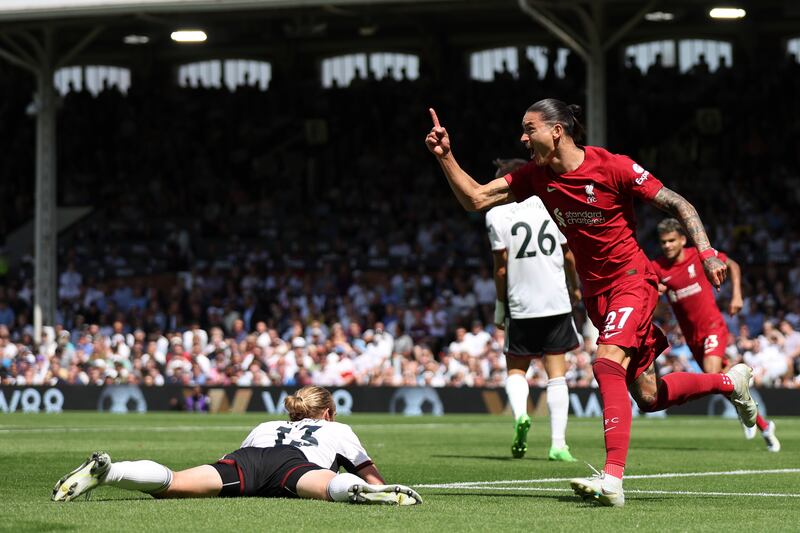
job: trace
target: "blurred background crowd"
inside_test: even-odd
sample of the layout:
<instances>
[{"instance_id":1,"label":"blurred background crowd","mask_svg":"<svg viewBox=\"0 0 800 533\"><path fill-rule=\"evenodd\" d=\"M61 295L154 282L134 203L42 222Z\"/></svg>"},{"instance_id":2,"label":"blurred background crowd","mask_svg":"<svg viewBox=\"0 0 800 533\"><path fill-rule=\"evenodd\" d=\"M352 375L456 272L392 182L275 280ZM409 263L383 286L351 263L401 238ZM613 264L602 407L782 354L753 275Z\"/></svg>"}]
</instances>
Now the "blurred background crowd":
<instances>
[{"instance_id":1,"label":"blurred background crowd","mask_svg":"<svg viewBox=\"0 0 800 533\"><path fill-rule=\"evenodd\" d=\"M356 78L348 87L325 88L273 78L267 91L247 84L238 88L133 84L126 94L109 85L96 95L74 88L63 99L59 113L59 152L79 155L59 158L59 204L92 206L94 211L59 237L58 324L39 346L32 341L32 256L12 266L0 264L0 380L3 384L280 385L502 386L504 382L503 333L491 325L495 295L482 214L464 213L423 146L432 104L452 136L454 150L466 170L485 179L493 175L493 158L526 156L519 142L519 121L528 104L552 95L571 103L584 104L585 69L570 54L563 77L522 68L516 73L498 72L493 81ZM696 205L715 245L743 266L744 310L729 321L728 357L755 367L757 384L769 387L800 387L800 173L800 64L789 55L684 72L656 63L644 72L626 58L609 78L609 149L627 154ZM0 76L0 144L19 157L0 159L1 175L33 175L34 120L24 112L33 89L27 76L5 69ZM5 235L33 216L33 180L0 180L0 194L9 200L0 216L0 234ZM580 348L568 354L570 386L592 386L591 363L596 335L579 303L574 312L581 336ZM662 372L698 369L665 302L656 313L673 346L659 360ZM659 253L655 226L665 215L648 206L639 206L639 240L652 258ZM528 375L532 385L545 385L545 373L537 360ZM727 309L730 285L718 293L720 308Z\"/></svg>"}]
</instances>

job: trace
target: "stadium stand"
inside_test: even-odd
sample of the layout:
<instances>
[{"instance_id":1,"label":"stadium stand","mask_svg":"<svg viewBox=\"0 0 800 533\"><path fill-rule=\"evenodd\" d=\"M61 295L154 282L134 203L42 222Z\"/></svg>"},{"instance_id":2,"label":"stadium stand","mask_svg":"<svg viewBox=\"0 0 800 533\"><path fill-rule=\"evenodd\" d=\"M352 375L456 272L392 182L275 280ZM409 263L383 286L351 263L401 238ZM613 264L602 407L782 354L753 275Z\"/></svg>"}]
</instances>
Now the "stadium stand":
<instances>
[{"instance_id":1,"label":"stadium stand","mask_svg":"<svg viewBox=\"0 0 800 533\"><path fill-rule=\"evenodd\" d=\"M109 84L96 95L75 87L63 97L59 118L59 192L61 205L92 205L94 213L62 234L59 241L59 326L47 330L47 341L36 347L31 333L32 263L29 255L13 268L0 268L0 376L2 384L281 385L503 386L502 332L490 326L493 297L482 217L463 214L425 154L422 138L429 126L426 108L433 103L453 132L483 132L454 140L462 162L477 175L489 176L494 157L520 154L518 118L530 103L549 95L583 104L584 66L570 54L562 78L551 61L543 77L523 65L517 73L501 72L491 81L471 81L466 70L458 80L357 77L346 87L327 88L273 78L268 89L150 84L135 79L125 94ZM757 385L800 388L800 223L796 206L800 198L800 64L794 55L740 58L711 72L702 62L686 72L656 63L644 72L630 60L620 60L609 77L609 148L630 155L697 206L715 244L743 266L745 307L740 316L729 319L728 357L755 367ZM32 217L34 123L26 113L33 87L28 76L0 62L0 143L12 157L0 158L0 195L7 199L0 215L0 235L7 235ZM579 307L575 313L586 342L569 356L568 384L590 386L594 335ZM696 367L666 304L658 316L671 338L672 349L662 357L662 372ZM650 209L640 211L640 241L655 256L658 213ZM532 385L545 384L539 365L528 374ZM724 309L730 287L723 287L718 300Z\"/></svg>"}]
</instances>

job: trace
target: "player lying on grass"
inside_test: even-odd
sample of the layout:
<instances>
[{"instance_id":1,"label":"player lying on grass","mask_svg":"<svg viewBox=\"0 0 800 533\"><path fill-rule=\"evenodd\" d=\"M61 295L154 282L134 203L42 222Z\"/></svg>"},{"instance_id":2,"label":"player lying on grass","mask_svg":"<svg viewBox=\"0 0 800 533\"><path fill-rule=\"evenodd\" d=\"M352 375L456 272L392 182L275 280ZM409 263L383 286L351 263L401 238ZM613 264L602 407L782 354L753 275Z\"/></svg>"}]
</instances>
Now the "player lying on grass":
<instances>
[{"instance_id":1,"label":"player lying on grass","mask_svg":"<svg viewBox=\"0 0 800 533\"><path fill-rule=\"evenodd\" d=\"M284 404L289 414L289 422L278 421L262 423L251 431L238 450L226 455L214 464L207 464L175 472L160 464L149 460L112 462L107 452L96 452L80 466L59 480L52 492L52 501L70 501L102 485L144 492L158 498L189 498L250 496L273 497L295 497L355 503L411 505L422 503L421 497L411 488L400 485L387 485L349 425L335 422L335 405L329 391L320 387L308 386L287 397ZM341 466L349 472L337 473Z\"/></svg>"}]
</instances>

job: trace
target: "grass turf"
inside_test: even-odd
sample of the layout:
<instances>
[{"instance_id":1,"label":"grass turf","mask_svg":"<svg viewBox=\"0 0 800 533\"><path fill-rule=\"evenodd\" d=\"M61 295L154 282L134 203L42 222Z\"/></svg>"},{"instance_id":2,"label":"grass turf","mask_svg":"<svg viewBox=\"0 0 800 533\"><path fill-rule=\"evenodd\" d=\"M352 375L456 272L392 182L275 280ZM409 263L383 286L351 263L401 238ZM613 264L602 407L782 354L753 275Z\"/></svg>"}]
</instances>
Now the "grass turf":
<instances>
[{"instance_id":1,"label":"grass turf","mask_svg":"<svg viewBox=\"0 0 800 533\"><path fill-rule=\"evenodd\" d=\"M499 483L468 488L419 488L425 505L403 508L349 505L307 500L249 498L194 500L155 500L144 494L106 487L97 488L91 500L57 505L49 500L53 483L97 449L108 450L113 460L151 458L176 470L210 462L235 449L250 429L265 418L257 415L202 416L187 414L114 415L93 413L68 413L56 415L11 414L0 417L0 530L19 531L76 530L111 531L250 531L257 530L290 531L504 531L530 529L546 531L614 531L638 529L677 531L718 531L746 529L780 531L797 530L800 505L799 472L663 478L626 479L626 507L618 509L596 507L571 494L567 482ZM604 456L600 420L570 418L568 441L579 463L548 463L549 421L534 417L526 458L517 461L509 456L514 427L510 416L456 416L411 418L385 415L356 415L339 419L352 425L387 480L412 486L586 476L591 472L582 460L601 468ZM783 449L779 454L767 453L761 436L747 442L737 421L714 418L677 416L665 419L634 418L627 472L629 476L665 473L800 469L800 419L776 419ZM775 497L744 495L750 493L782 493L788 496ZM735 494L673 494L678 491Z\"/></svg>"}]
</instances>

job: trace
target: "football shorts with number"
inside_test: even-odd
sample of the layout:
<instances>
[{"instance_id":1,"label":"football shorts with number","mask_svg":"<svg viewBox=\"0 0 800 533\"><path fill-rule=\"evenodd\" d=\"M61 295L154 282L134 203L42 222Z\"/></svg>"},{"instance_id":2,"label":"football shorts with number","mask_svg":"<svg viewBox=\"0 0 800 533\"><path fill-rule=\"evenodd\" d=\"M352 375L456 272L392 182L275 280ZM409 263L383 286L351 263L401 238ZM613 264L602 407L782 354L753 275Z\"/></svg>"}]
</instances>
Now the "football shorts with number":
<instances>
[{"instance_id":1,"label":"football shorts with number","mask_svg":"<svg viewBox=\"0 0 800 533\"><path fill-rule=\"evenodd\" d=\"M702 369L704 357L717 357L722 358L724 363L726 356L726 350L729 332L723 322L722 326L703 334L698 335L692 340L688 344L694 358Z\"/></svg>"},{"instance_id":2,"label":"football shorts with number","mask_svg":"<svg viewBox=\"0 0 800 533\"><path fill-rule=\"evenodd\" d=\"M658 356L669 346L664 333L651 322L658 298L657 283L652 279L633 272L629 277L608 290L598 294L583 298L590 320L601 333L596 343L636 349L627 370L627 383L631 383L649 367Z\"/></svg>"}]
</instances>

